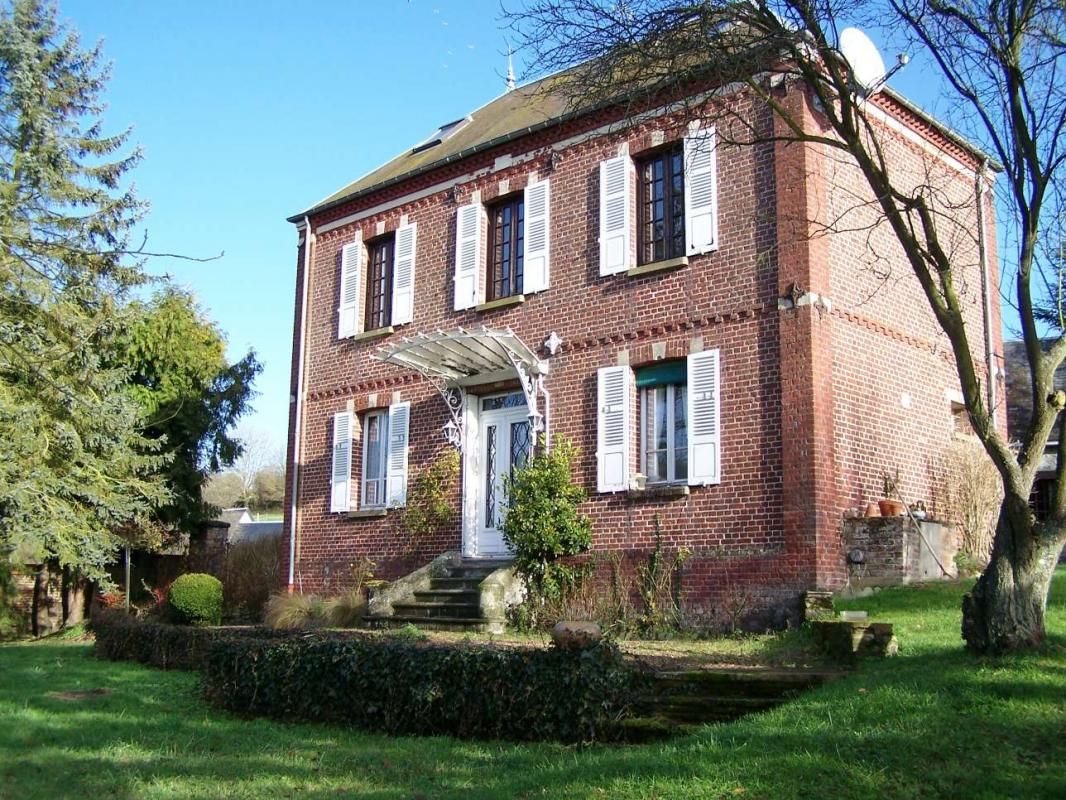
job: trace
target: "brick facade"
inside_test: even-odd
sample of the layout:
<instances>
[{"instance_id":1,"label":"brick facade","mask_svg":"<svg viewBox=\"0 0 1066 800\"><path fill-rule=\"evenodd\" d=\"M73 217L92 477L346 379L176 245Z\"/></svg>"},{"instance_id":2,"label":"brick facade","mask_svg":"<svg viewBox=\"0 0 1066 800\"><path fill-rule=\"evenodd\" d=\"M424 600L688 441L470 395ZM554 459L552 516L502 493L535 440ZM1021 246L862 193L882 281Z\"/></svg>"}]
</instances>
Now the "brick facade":
<instances>
[{"instance_id":1,"label":"brick facade","mask_svg":"<svg viewBox=\"0 0 1066 800\"><path fill-rule=\"evenodd\" d=\"M659 526L667 547L692 550L684 575L684 600L690 608L714 612L741 586L758 608L791 604L805 588L837 588L847 576L840 536L842 510L878 496L882 471L899 471L904 492L935 507L940 451L954 433L949 395L959 389L951 355L890 232L874 216L826 235L825 226L853 205L857 214L871 214L861 179L822 148L777 142L748 146L718 145L718 248L676 269L639 276L599 275L599 164L626 145L631 155L684 136L689 119L677 113L628 126L608 111L567 121L418 175L312 215L298 252L292 393L297 397L299 342L305 346L300 442L295 441L295 401L290 418L289 464L300 463L295 527L286 501L286 535L295 528L293 589L316 591L343 581L348 565L365 555L377 560L379 577L395 577L462 543L460 486L451 487L457 518L435 536L414 541L403 531L402 511L358 518L330 511L332 415L354 411L353 498L362 472L361 424L367 409L411 401L410 481L447 448L440 431L450 417L440 396L425 378L371 358L378 347L422 331L508 327L549 365L550 431L581 446L575 478L588 489L595 550L647 551ZM721 481L671 498L597 492L597 368L619 364L635 367L708 349L719 349L721 369ZM479 194L482 203L526 186L532 174L551 181L551 287L507 308L453 311L456 209ZM405 220L418 222L414 321L375 341L337 338L340 250L360 233L364 241L396 229ZM880 104L892 123L907 128L894 141L893 158L913 160L917 171L932 162L946 190L964 199L973 195L975 159L932 127L887 100ZM728 101L765 132L776 125L767 109L741 94ZM820 125L802 90L793 89L785 100L810 130ZM964 272L978 302L982 288L974 250ZM301 330L304 248L310 248L307 313ZM993 285L993 349L1000 354L998 292ZM552 356L542 344L553 330L563 342ZM633 433L629 467L637 471L639 436ZM982 331L981 302L974 303L971 329ZM498 391L508 383L469 391Z\"/></svg>"}]
</instances>

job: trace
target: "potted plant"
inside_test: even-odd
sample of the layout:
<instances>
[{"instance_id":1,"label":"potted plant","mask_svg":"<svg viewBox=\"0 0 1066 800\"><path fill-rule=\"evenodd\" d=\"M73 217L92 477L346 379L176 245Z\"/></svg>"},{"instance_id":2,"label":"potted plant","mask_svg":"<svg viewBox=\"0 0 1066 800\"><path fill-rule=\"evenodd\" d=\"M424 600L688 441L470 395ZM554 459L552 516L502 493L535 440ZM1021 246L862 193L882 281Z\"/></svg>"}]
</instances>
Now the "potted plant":
<instances>
[{"instance_id":1,"label":"potted plant","mask_svg":"<svg viewBox=\"0 0 1066 800\"><path fill-rule=\"evenodd\" d=\"M899 478L897 470L894 476L886 472L882 473L882 482L883 486L882 499L878 500L878 506L882 517L895 517L904 515L907 506L898 498L898 490Z\"/></svg>"}]
</instances>

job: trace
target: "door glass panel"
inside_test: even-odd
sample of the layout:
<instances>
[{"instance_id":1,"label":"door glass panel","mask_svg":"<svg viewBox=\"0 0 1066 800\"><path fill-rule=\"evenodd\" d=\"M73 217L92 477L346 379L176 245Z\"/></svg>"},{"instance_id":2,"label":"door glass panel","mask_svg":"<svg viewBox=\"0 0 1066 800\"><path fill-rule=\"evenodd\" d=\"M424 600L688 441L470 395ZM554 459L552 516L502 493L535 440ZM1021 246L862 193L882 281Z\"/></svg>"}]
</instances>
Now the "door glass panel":
<instances>
[{"instance_id":1,"label":"door glass panel","mask_svg":"<svg viewBox=\"0 0 1066 800\"><path fill-rule=\"evenodd\" d=\"M486 527L494 527L496 518L496 443L497 425L486 426L485 434L486 440L486 452L484 476L485 484L484 488L485 494L485 511L484 518Z\"/></svg>"},{"instance_id":2,"label":"door glass panel","mask_svg":"<svg viewBox=\"0 0 1066 800\"><path fill-rule=\"evenodd\" d=\"M529 421L512 423L511 428L510 457L510 471L513 476L515 469L525 466L528 461L530 448Z\"/></svg>"}]
</instances>

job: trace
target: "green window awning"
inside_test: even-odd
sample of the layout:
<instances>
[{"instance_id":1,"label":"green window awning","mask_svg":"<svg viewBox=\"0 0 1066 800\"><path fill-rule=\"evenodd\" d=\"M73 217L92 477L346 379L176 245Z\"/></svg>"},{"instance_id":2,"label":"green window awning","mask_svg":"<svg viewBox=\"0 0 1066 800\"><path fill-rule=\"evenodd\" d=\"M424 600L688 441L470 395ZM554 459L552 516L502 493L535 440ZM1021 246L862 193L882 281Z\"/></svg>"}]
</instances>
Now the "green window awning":
<instances>
[{"instance_id":1,"label":"green window awning","mask_svg":"<svg viewBox=\"0 0 1066 800\"><path fill-rule=\"evenodd\" d=\"M687 379L686 362L683 358L676 360L666 361L635 369L636 387L641 388L673 384L685 384Z\"/></svg>"}]
</instances>

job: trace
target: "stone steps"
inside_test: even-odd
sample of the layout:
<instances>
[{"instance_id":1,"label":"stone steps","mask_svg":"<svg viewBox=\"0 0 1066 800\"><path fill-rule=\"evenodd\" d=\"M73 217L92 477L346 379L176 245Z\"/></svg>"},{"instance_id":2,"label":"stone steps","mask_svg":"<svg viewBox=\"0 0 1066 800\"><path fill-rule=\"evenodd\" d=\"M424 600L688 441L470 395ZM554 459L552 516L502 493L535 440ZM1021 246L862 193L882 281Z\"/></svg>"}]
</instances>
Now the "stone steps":
<instances>
[{"instance_id":1,"label":"stone steps","mask_svg":"<svg viewBox=\"0 0 1066 800\"><path fill-rule=\"evenodd\" d=\"M742 668L727 669L653 672L649 674L649 689L634 702L634 716L622 722L623 736L630 741L651 741L687 732L702 724L733 721L749 714L769 710L809 690L845 674L839 671Z\"/></svg>"},{"instance_id":2,"label":"stone steps","mask_svg":"<svg viewBox=\"0 0 1066 800\"><path fill-rule=\"evenodd\" d=\"M431 578L429 588L415 591L413 601L392 603L393 616L373 616L367 620L372 628L397 628L410 623L427 630L440 630L482 632L499 631L500 621L486 619L481 616L479 587L482 581L496 570L508 566L510 561L494 560L463 560L459 564L448 567L446 574Z\"/></svg>"},{"instance_id":3,"label":"stone steps","mask_svg":"<svg viewBox=\"0 0 1066 800\"><path fill-rule=\"evenodd\" d=\"M461 619L462 618L478 618L480 614L480 609L475 596L474 602L447 602L435 601L404 603L397 603L393 605L395 615L400 616L420 618L429 618L444 617Z\"/></svg>"}]
</instances>

